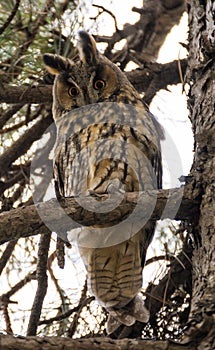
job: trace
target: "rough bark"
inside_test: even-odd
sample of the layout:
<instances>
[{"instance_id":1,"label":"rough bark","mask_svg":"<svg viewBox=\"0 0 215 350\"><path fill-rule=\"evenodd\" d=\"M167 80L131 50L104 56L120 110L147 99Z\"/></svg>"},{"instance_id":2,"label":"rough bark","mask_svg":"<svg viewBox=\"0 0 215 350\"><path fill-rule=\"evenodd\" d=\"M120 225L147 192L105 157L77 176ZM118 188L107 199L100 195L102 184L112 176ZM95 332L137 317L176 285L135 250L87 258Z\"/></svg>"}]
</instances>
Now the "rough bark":
<instances>
[{"instance_id":1,"label":"rough bark","mask_svg":"<svg viewBox=\"0 0 215 350\"><path fill-rule=\"evenodd\" d=\"M47 103L52 103L52 86L48 85L32 86L28 85L14 86L8 84L2 83L1 82L0 102L2 103L4 102L10 104L18 104L23 103L21 104L36 103L40 104Z\"/></svg>"},{"instance_id":2,"label":"rough bark","mask_svg":"<svg viewBox=\"0 0 215 350\"><path fill-rule=\"evenodd\" d=\"M177 188L176 189L134 193L126 193L124 199L116 209L108 211L105 215L97 213L93 209L92 197L87 197L84 199L85 207L91 208L91 211L84 210L74 198L69 198L60 200L60 204L64 210L60 213L58 201L54 199L47 202L37 204L26 207L19 208L6 212L0 213L0 242L3 243L19 237L27 237L31 235L36 235L40 233L48 233L49 229L45 226L44 222L55 231L55 225L60 221L62 233L65 229L78 227L79 223L88 226L95 224L103 224L107 222L111 224L115 224L126 218L134 210L137 203L140 208L133 219L137 221L145 217L149 217L153 220L168 218L181 220L188 219L192 219L196 220L198 216L199 196L198 191L193 192L189 185L185 187ZM150 208L147 203L155 203L155 207L152 214L149 214ZM113 196L112 200L107 205L111 206L117 201L117 196ZM65 213L74 220L72 224L70 219L67 221L65 217ZM100 200L108 199L108 195L101 195ZM58 214L56 217L56 211ZM42 219L40 216L42 213Z\"/></svg>"},{"instance_id":3,"label":"rough bark","mask_svg":"<svg viewBox=\"0 0 215 350\"><path fill-rule=\"evenodd\" d=\"M215 301L215 243L214 226L215 204L214 177L215 159L214 155L215 145L215 128L214 93L215 61L214 14L214 1L210 0L206 1L194 0L189 0L189 45L188 78L190 82L189 101L190 113L190 117L193 127L195 142L195 157L192 169L192 173L195 177L195 187L201 188L202 201L200 207L200 214L198 224L193 226L193 234L196 241L193 258L193 291L190 318L195 325L189 335L189 339L193 336L197 337L197 330L200 324L205 323L205 333L207 336L198 347L198 350L215 349L215 335L209 331L211 322L214 329Z\"/></svg>"},{"instance_id":4,"label":"rough bark","mask_svg":"<svg viewBox=\"0 0 215 350\"><path fill-rule=\"evenodd\" d=\"M109 338L103 338L79 339L73 340L69 338L57 337L20 337L15 337L8 335L0 335L0 349L3 350L47 350L91 350L159 350L196 350L197 348L195 344L188 344L185 346L175 343L167 341L155 341L123 339L124 340L113 340Z\"/></svg>"},{"instance_id":5,"label":"rough bark","mask_svg":"<svg viewBox=\"0 0 215 350\"><path fill-rule=\"evenodd\" d=\"M168 85L183 83L183 77L185 76L185 72L187 67L187 58L180 61L176 60L165 64L153 63L144 63L142 67L127 73L128 78L139 92L142 93L144 92L144 99L146 103L150 104L157 91L161 89L168 89Z\"/></svg>"}]
</instances>

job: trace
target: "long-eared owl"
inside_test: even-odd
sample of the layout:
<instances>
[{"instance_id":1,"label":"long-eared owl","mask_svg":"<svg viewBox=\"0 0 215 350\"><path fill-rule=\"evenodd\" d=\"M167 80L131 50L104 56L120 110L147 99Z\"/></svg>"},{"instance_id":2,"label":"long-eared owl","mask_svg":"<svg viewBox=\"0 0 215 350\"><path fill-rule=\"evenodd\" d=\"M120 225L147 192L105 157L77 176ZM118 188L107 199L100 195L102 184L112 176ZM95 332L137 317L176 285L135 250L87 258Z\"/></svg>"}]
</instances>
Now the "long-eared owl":
<instances>
[{"instance_id":1,"label":"long-eared owl","mask_svg":"<svg viewBox=\"0 0 215 350\"><path fill-rule=\"evenodd\" d=\"M88 195L93 195L98 204L97 209L105 214L105 202L99 202L99 194L112 194L148 190L160 188L162 174L159 138L155 121L141 97L128 80L125 74L114 64L98 51L94 38L84 31L80 31L78 42L79 57L73 60L52 54L44 54L43 59L47 70L55 76L53 91L53 115L57 128L57 137L54 162L54 174L59 196L66 197ZM139 293L142 286L142 270L144 265L147 248L151 241L154 233L155 223L149 220L132 229L136 225L130 224L126 219L116 225L112 225L108 222L102 225L96 225L92 227L82 227L79 231L77 244L87 271L88 288L98 301L109 313L106 332L110 333L123 324L130 326L137 320L147 322L149 318L149 314ZM96 241L94 237L101 238Z\"/></svg>"}]
</instances>

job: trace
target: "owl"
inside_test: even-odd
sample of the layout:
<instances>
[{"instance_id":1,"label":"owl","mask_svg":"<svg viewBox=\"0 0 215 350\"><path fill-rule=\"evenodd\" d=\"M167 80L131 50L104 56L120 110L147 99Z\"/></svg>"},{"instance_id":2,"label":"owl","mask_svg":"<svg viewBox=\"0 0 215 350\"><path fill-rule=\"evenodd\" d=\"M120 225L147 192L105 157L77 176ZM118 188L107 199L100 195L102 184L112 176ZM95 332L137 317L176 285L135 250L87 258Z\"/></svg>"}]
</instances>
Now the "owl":
<instances>
[{"instance_id":1,"label":"owl","mask_svg":"<svg viewBox=\"0 0 215 350\"><path fill-rule=\"evenodd\" d=\"M78 56L73 60L52 54L44 54L43 59L48 72L55 75L53 90L53 115L57 128L57 136L54 161L54 175L58 197L69 197L74 196L78 199L87 195L96 197L97 210L105 213L105 202L99 201L99 194L109 194L148 190L161 188L162 173L159 134L154 118L138 93L118 66L114 64L98 51L94 37L84 31L80 31L78 35ZM149 313L145 306L140 293L142 285L142 275L147 249L154 235L155 223L149 220L133 230L133 225L129 224L129 220L123 220L117 225L112 225L108 222L102 225L96 224L92 227L82 227L79 231L77 243L81 257L86 267L89 291L108 312L107 333L111 333L121 325L132 326L136 321L147 322L149 318Z\"/></svg>"}]
</instances>

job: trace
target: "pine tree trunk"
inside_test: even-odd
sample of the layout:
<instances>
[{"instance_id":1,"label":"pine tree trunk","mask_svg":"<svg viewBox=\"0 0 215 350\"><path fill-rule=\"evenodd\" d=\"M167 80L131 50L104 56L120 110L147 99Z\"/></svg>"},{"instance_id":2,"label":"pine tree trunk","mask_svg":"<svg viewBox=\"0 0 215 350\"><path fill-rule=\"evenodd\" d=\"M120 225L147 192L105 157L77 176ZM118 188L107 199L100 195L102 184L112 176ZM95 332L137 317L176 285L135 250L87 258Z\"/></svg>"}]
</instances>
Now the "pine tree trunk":
<instances>
[{"instance_id":1,"label":"pine tree trunk","mask_svg":"<svg viewBox=\"0 0 215 350\"><path fill-rule=\"evenodd\" d=\"M190 85L189 98L190 117L193 127L195 143L195 152L194 161L191 172L193 176L193 191L199 191L201 198L200 214L196 224L193 228L193 233L195 244L193 259L193 292L190 319L197 323L189 329L191 333L187 339L187 341L192 338L199 342L198 350L215 349L214 322L215 300L215 243L214 224L215 208L214 199L215 195L214 176L215 160L214 156L215 140L215 124L214 99L215 85L214 81L215 73L215 46L213 14L215 9L214 0L205 1L195 0L190 0L188 5L189 19L189 48L188 71L188 80Z\"/></svg>"}]
</instances>

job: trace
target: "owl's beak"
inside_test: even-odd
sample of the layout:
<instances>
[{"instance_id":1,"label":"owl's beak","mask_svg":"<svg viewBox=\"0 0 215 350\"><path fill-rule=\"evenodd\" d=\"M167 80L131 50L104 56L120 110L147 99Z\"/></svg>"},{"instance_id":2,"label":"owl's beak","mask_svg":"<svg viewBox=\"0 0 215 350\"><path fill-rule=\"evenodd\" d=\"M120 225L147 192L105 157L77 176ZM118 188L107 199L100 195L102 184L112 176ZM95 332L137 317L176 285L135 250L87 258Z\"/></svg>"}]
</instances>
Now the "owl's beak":
<instances>
[{"instance_id":1,"label":"owl's beak","mask_svg":"<svg viewBox=\"0 0 215 350\"><path fill-rule=\"evenodd\" d=\"M85 92L84 94L85 102L86 106L87 105L91 103L89 96L87 92Z\"/></svg>"}]
</instances>

